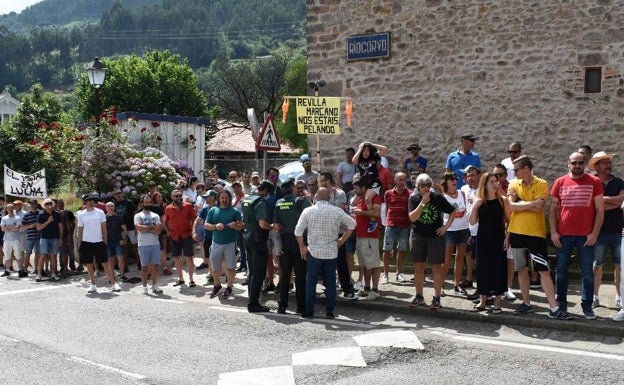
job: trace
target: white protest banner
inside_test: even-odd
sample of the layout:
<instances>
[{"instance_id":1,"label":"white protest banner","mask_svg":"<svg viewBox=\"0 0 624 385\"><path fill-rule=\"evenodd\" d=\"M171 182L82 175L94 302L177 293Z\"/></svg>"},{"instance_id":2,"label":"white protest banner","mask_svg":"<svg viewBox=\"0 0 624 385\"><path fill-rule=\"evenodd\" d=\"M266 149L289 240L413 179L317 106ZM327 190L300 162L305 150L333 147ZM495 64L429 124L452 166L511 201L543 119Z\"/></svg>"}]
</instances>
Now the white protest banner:
<instances>
[{"instance_id":1,"label":"white protest banner","mask_svg":"<svg viewBox=\"0 0 624 385\"><path fill-rule=\"evenodd\" d=\"M11 169L4 165L4 194L18 197L35 198L47 198L47 187L45 175L45 168L33 174L22 174Z\"/></svg>"}]
</instances>

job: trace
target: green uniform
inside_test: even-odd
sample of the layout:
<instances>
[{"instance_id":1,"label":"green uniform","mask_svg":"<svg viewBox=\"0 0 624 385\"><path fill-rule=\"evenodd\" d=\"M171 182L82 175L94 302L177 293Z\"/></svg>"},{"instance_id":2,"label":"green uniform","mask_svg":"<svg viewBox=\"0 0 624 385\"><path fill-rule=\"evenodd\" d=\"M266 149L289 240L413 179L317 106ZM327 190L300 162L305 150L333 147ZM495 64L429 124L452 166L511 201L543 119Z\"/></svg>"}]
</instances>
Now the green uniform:
<instances>
[{"instance_id":1,"label":"green uniform","mask_svg":"<svg viewBox=\"0 0 624 385\"><path fill-rule=\"evenodd\" d=\"M289 194L283 198L279 199L276 204L274 211L274 222L282 225L281 234L294 234L295 227L303 209L310 206L310 203L305 199Z\"/></svg>"},{"instance_id":2,"label":"green uniform","mask_svg":"<svg viewBox=\"0 0 624 385\"><path fill-rule=\"evenodd\" d=\"M244 198L242 205L243 207L243 219L245 224L245 228L247 233L261 233L260 228L258 223L260 219L267 220L266 203L264 199L258 195L254 194Z\"/></svg>"}]
</instances>

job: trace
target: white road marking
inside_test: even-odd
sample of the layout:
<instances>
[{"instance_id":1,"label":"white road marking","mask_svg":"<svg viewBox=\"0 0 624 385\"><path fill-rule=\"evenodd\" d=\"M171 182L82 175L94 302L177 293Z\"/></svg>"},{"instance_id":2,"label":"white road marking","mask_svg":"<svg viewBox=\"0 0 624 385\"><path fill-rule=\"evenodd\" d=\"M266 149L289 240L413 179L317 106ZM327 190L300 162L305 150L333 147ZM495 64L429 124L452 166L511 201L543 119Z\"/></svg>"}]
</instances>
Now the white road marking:
<instances>
[{"instance_id":1,"label":"white road marking","mask_svg":"<svg viewBox=\"0 0 624 385\"><path fill-rule=\"evenodd\" d=\"M305 365L334 365L358 367L366 367L367 365L363 357L360 347L343 347L341 348L333 348L314 350L298 353L294 353L292 356L292 364L300 366Z\"/></svg>"},{"instance_id":2,"label":"white road marking","mask_svg":"<svg viewBox=\"0 0 624 385\"><path fill-rule=\"evenodd\" d=\"M0 296L6 295L19 294L28 293L33 292L50 290L64 288L65 286L60 285L58 286L42 286L34 288L18 290L11 291L5 292L0 292Z\"/></svg>"},{"instance_id":3,"label":"white road marking","mask_svg":"<svg viewBox=\"0 0 624 385\"><path fill-rule=\"evenodd\" d=\"M411 331L395 330L397 331L389 331L365 334L352 337L360 346L382 347L405 348L415 350L424 350L424 347L416 335Z\"/></svg>"},{"instance_id":4,"label":"white road marking","mask_svg":"<svg viewBox=\"0 0 624 385\"><path fill-rule=\"evenodd\" d=\"M95 362L89 360L74 356L67 359L69 360L78 363L95 367L112 373L119 374L126 377L134 379L141 380L146 378L146 376L139 374L128 372L121 369L116 368Z\"/></svg>"},{"instance_id":5,"label":"white road marking","mask_svg":"<svg viewBox=\"0 0 624 385\"><path fill-rule=\"evenodd\" d=\"M12 342L20 342L22 341L13 338L1 335L0 334L0 339L2 339Z\"/></svg>"},{"instance_id":6,"label":"white road marking","mask_svg":"<svg viewBox=\"0 0 624 385\"><path fill-rule=\"evenodd\" d=\"M149 298L156 301L166 302L169 303L182 304L186 303L185 301L170 299L154 297L150 296Z\"/></svg>"},{"instance_id":7,"label":"white road marking","mask_svg":"<svg viewBox=\"0 0 624 385\"><path fill-rule=\"evenodd\" d=\"M581 350L563 348L529 344L506 341L460 335L454 335L442 332L431 332L434 334L441 335L449 338L455 340L508 347L525 349L549 352L566 354L590 357L608 359L620 361L624 361L624 355L619 355L604 353L600 353Z\"/></svg>"},{"instance_id":8,"label":"white road marking","mask_svg":"<svg viewBox=\"0 0 624 385\"><path fill-rule=\"evenodd\" d=\"M295 385L293 366L279 366L277 367L273 367L254 369L242 371L219 374L217 385L272 385L276 384L285 385Z\"/></svg>"},{"instance_id":9,"label":"white road marking","mask_svg":"<svg viewBox=\"0 0 624 385\"><path fill-rule=\"evenodd\" d=\"M236 307L218 306L214 305L216 306L209 306L209 308L217 310L227 311L231 312L248 313L248 310L245 308Z\"/></svg>"}]
</instances>

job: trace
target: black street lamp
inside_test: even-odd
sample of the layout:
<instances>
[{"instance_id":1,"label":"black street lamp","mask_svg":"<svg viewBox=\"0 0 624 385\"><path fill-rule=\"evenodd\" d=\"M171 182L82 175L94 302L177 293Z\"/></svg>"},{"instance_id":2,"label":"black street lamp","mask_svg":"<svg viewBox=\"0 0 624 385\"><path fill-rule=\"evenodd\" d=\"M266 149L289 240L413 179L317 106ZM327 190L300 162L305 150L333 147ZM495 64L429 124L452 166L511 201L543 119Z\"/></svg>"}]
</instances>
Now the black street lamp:
<instances>
[{"instance_id":1,"label":"black street lamp","mask_svg":"<svg viewBox=\"0 0 624 385\"><path fill-rule=\"evenodd\" d=\"M99 96L100 89L104 82L106 75L107 70L102 63L98 57L95 57L93 62L90 67L86 69L90 84L94 89L95 114L96 124L96 137L99 137L100 131L99 127L100 105L100 94Z\"/></svg>"}]
</instances>

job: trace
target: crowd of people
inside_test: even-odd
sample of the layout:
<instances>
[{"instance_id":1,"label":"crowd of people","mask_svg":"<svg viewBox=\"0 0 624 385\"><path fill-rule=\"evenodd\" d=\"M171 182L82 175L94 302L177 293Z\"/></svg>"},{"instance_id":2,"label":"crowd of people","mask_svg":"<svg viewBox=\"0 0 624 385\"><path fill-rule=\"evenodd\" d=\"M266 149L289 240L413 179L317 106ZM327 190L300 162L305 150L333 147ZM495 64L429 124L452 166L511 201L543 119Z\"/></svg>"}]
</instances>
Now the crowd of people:
<instances>
[{"instance_id":1,"label":"crowd of people","mask_svg":"<svg viewBox=\"0 0 624 385\"><path fill-rule=\"evenodd\" d=\"M301 157L304 173L284 181L279 180L279 169L272 167L264 173L230 171L224 181L214 169L203 183L196 176L180 182L166 202L154 183L135 205L119 188L104 197L98 194L83 195L83 207L75 214L65 208L63 199L28 200L28 211L20 200L9 202L0 197L4 213L1 223L4 276L9 276L16 265L18 279L34 272L37 281L61 279L59 274L86 269L90 280L89 293L97 293L96 275L105 274L113 291L120 291L132 256L137 256L143 293L161 293L158 277L173 274L168 258L169 252L178 277L173 285L195 287L194 270L209 269L206 285L212 287L209 297L231 297L237 272L246 272L249 312L268 312L269 308L261 303L261 292L278 292L278 313L286 314L291 290L295 290L295 312L306 318L313 317L319 276L324 288L326 318L334 318L335 298L375 300L381 296L380 287L391 280L391 260L396 253L395 282L409 284L403 273L407 251L414 265L414 294L409 307L425 306L424 288L427 262L431 267L434 295L428 303L432 310L440 309L444 295L462 296L474 302L471 312L502 313L501 300L518 300L511 287L517 275L520 301L513 314L522 315L533 311L529 291L541 287L548 301L550 319L574 320L567 307L568 275L572 254L575 249L581 272L583 318L596 319L593 309L601 304L599 294L606 256L612 257L617 297L613 299L618 308L622 308L620 260L623 226L624 181L612 174L612 155L602 151L592 154L590 146L583 146L569 155L568 172L550 183L533 173L533 162L516 141L509 146L508 157L484 170L479 154L474 151L477 136L467 133L460 136L460 146L449 154L440 180L432 179L418 143L410 144L395 173L385 157L387 146L366 142L345 150L345 158L334 171L315 172L307 154ZM203 262L196 267L193 259L196 247L202 248ZM452 291L444 292L452 262ZM554 281L548 249L554 247ZM358 279L352 280L356 254L359 267ZM613 321L624 321L624 308L614 315Z\"/></svg>"}]
</instances>

